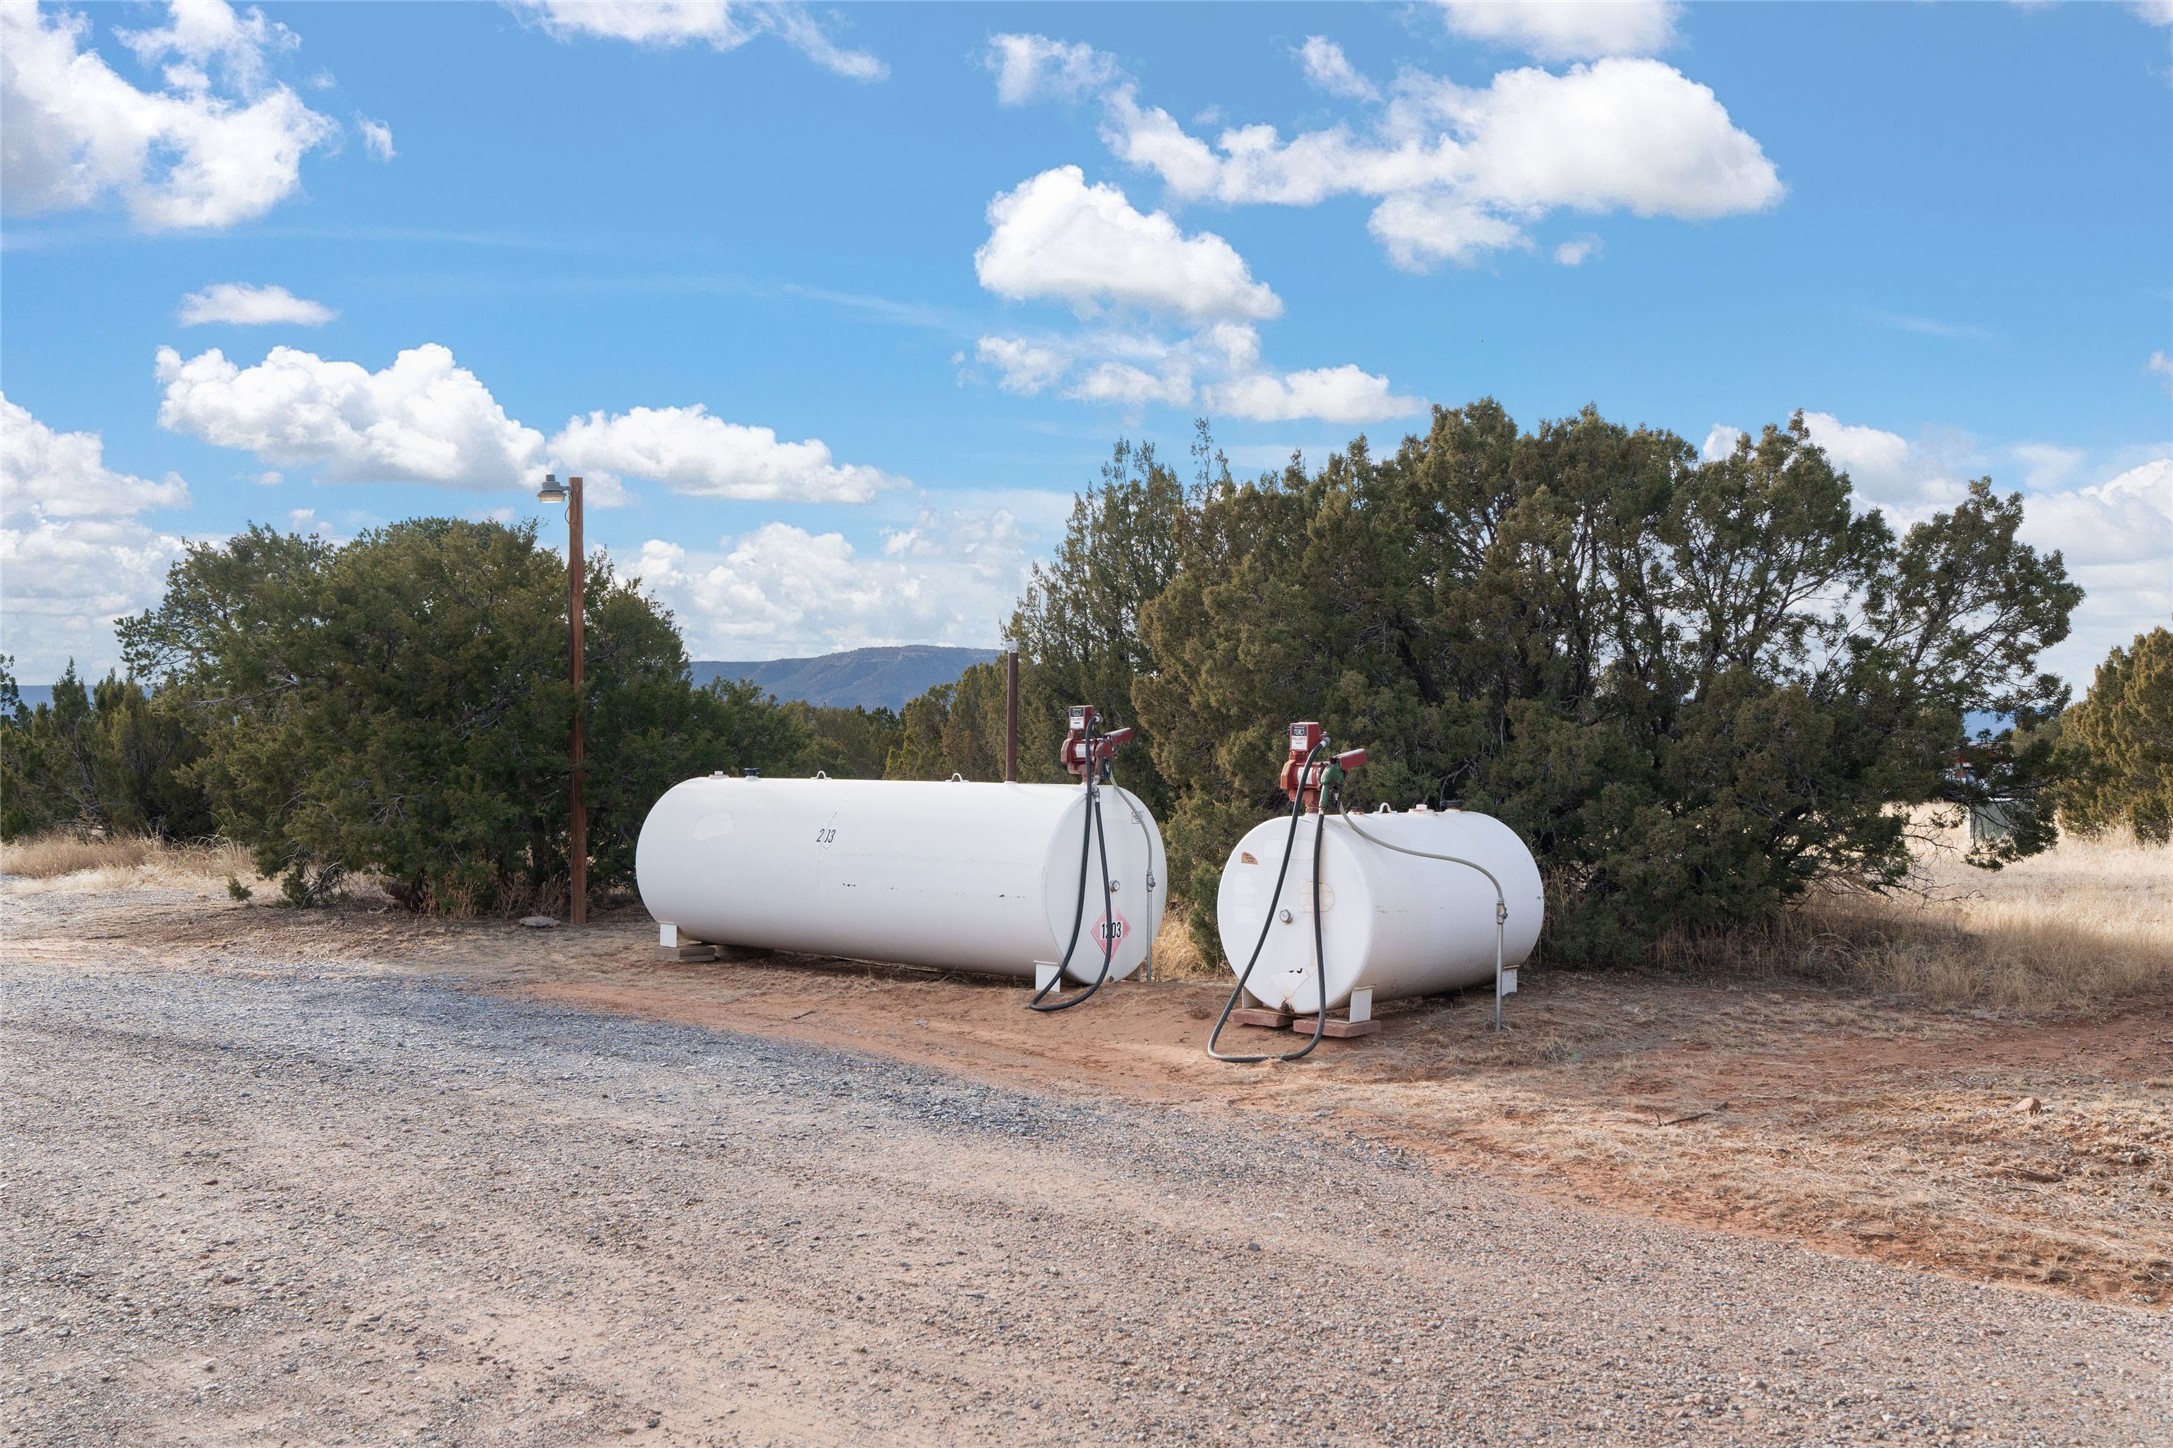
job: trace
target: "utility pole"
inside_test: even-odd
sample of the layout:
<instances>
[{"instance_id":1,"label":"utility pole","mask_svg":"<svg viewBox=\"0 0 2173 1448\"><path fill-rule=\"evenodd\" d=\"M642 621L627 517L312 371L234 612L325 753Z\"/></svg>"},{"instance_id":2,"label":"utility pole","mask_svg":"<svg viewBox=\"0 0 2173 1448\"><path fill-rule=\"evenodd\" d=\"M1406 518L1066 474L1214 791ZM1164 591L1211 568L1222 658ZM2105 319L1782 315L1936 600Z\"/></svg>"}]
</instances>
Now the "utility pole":
<instances>
[{"instance_id":1,"label":"utility pole","mask_svg":"<svg viewBox=\"0 0 2173 1448\"><path fill-rule=\"evenodd\" d=\"M562 488L554 474L548 474L537 498L545 502L564 502L567 506L569 553L570 676L573 695L570 759L570 854L569 917L572 925L586 924L588 868L586 807L582 787L584 753L583 694L585 651L585 566L583 528L583 479L571 476Z\"/></svg>"},{"instance_id":2,"label":"utility pole","mask_svg":"<svg viewBox=\"0 0 2173 1448\"><path fill-rule=\"evenodd\" d=\"M1006 735L1004 777L1005 782L1015 782L1017 778L1019 695L1019 654L1015 645L1007 650L1006 659Z\"/></svg>"},{"instance_id":3,"label":"utility pole","mask_svg":"<svg viewBox=\"0 0 2173 1448\"><path fill-rule=\"evenodd\" d=\"M571 884L570 923L583 926L587 917L588 874L586 805L583 793L584 740L583 715L585 645L585 549L583 531L583 480L578 476L569 477L570 605L570 671L574 698L571 738Z\"/></svg>"}]
</instances>

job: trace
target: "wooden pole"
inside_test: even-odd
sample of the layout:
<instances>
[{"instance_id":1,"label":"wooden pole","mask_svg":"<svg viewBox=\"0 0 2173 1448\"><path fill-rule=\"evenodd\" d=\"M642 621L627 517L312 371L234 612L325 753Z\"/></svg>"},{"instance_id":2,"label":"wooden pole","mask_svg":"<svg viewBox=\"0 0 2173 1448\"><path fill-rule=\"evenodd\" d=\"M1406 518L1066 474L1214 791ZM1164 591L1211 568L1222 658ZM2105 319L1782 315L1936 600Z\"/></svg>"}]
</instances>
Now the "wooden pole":
<instances>
[{"instance_id":1,"label":"wooden pole","mask_svg":"<svg viewBox=\"0 0 2173 1448\"><path fill-rule=\"evenodd\" d=\"M584 753L583 698L585 636L585 569L582 503L583 495L582 478L569 477L570 615L571 678L574 696L571 743L570 894L569 911L572 925L586 924L588 885L587 817L582 787Z\"/></svg>"},{"instance_id":2,"label":"wooden pole","mask_svg":"<svg viewBox=\"0 0 2173 1448\"><path fill-rule=\"evenodd\" d=\"M1019 694L1019 657L1017 649L1013 647L1007 651L1006 735L1004 778L1005 782L1015 782L1017 778Z\"/></svg>"}]
</instances>

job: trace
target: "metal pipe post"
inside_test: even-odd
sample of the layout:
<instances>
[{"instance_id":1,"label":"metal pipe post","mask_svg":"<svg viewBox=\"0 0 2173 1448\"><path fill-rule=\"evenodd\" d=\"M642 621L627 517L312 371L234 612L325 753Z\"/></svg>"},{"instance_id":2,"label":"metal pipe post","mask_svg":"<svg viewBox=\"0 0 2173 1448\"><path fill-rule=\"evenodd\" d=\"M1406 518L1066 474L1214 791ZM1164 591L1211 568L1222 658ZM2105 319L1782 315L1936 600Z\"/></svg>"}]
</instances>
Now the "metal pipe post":
<instances>
[{"instance_id":1,"label":"metal pipe post","mask_svg":"<svg viewBox=\"0 0 2173 1448\"><path fill-rule=\"evenodd\" d=\"M584 752L583 708L585 633L585 569L582 504L584 480L577 476L569 477L570 619L571 678L574 697L571 743L570 888L569 917L574 925L586 924L588 885L587 817L582 787Z\"/></svg>"},{"instance_id":2,"label":"metal pipe post","mask_svg":"<svg viewBox=\"0 0 2173 1448\"><path fill-rule=\"evenodd\" d=\"M1004 776L1005 782L1015 782L1017 778L1019 694L1019 655L1015 646L1007 651L1006 662L1007 691L1006 696L1006 734Z\"/></svg>"}]
</instances>

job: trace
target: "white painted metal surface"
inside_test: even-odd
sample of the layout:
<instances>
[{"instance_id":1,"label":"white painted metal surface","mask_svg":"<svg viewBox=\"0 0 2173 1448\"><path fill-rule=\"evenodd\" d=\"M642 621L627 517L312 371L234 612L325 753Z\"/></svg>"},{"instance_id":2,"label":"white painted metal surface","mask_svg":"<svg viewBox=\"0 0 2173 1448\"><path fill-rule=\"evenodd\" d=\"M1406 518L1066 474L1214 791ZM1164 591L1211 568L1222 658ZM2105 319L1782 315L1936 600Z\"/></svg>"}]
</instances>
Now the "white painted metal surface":
<instances>
[{"instance_id":1,"label":"white painted metal surface","mask_svg":"<svg viewBox=\"0 0 2173 1448\"><path fill-rule=\"evenodd\" d=\"M1032 978L1036 961L1056 962L1069 936L1078 899L1084 789L1077 785L712 777L686 781L664 794L646 818L637 847L637 882L645 907L679 939L904 963ZM1085 919L1065 971L1075 981L1092 981L1102 969L1099 929L1112 920L1119 933L1110 978L1129 977L1145 960L1162 917L1168 870L1158 829L1146 807L1119 786L1100 791L1112 889L1105 905L1098 854L1089 858Z\"/></svg>"},{"instance_id":2,"label":"white painted metal surface","mask_svg":"<svg viewBox=\"0 0 2173 1448\"><path fill-rule=\"evenodd\" d=\"M1496 965L1496 892L1485 876L1466 866L1400 854L1358 837L1344 820L1331 813L1325 828L1321 898L1328 1009L1343 1007L1357 990L1371 991L1370 1004L1490 982ZM1474 860L1499 878L1508 909L1504 938L1505 964L1512 968L1531 954L1543 920L1543 888L1535 860L1513 830L1493 817L1461 811L1358 815L1365 833L1401 847ZM1262 1005L1310 1016L1320 1008L1314 959L1312 872L1317 816L1303 816L1274 918L1245 992ZM1217 906L1221 944L1233 971L1241 971L1256 945L1289 830L1288 815L1256 825L1233 850L1221 878Z\"/></svg>"}]
</instances>

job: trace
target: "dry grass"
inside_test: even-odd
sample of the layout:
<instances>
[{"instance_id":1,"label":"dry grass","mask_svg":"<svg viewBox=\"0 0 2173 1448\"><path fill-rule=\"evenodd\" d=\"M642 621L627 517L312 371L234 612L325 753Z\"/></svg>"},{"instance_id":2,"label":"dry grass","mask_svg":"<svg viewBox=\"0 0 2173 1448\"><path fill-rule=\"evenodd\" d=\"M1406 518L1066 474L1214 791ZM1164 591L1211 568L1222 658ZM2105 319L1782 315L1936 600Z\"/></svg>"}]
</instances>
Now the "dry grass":
<instances>
[{"instance_id":1,"label":"dry grass","mask_svg":"<svg viewBox=\"0 0 2173 1448\"><path fill-rule=\"evenodd\" d=\"M258 881L253 859L243 847L224 841L179 845L140 835L93 837L71 832L58 832L0 843L0 870L15 888L63 885L96 888L165 882L190 883L235 877L248 884Z\"/></svg>"},{"instance_id":2,"label":"dry grass","mask_svg":"<svg viewBox=\"0 0 2173 1448\"><path fill-rule=\"evenodd\" d=\"M52 833L0 844L0 873L35 879L49 879L91 870L136 868L147 864L162 846L157 839L145 836L90 837L72 833Z\"/></svg>"},{"instance_id":3,"label":"dry grass","mask_svg":"<svg viewBox=\"0 0 2173 1448\"><path fill-rule=\"evenodd\" d=\"M1167 981L1204 980L1227 981L1230 975L1219 962L1203 956L1188 929L1189 911L1179 900L1166 901L1167 907L1153 944L1151 957L1154 979Z\"/></svg>"},{"instance_id":4,"label":"dry grass","mask_svg":"<svg viewBox=\"0 0 2173 1448\"><path fill-rule=\"evenodd\" d=\"M1811 978L1842 982L1939 1006L1963 1006L2039 1018L2086 1015L2118 999L2173 989L2173 849L2138 844L2131 837L2069 838L2045 854L1991 872L1966 865L1960 831L1927 830L1909 892L1886 896L1847 892L1817 899L1767 929L1702 939L1679 938L1663 943L1661 963L1701 972Z\"/></svg>"}]
</instances>

